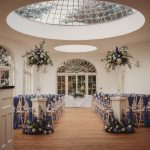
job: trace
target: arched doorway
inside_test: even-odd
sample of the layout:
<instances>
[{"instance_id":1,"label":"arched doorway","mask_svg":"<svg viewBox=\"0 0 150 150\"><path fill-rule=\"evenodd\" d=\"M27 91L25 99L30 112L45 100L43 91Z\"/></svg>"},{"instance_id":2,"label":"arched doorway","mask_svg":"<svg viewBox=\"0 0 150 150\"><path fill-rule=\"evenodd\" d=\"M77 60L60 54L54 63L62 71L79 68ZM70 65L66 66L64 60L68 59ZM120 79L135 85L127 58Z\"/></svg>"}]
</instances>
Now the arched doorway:
<instances>
[{"instance_id":1,"label":"arched doorway","mask_svg":"<svg viewBox=\"0 0 150 150\"><path fill-rule=\"evenodd\" d=\"M87 95L91 95L95 93L96 91L96 69L94 65L88 61L81 59L72 59L68 60L59 65L57 71L57 93L60 94L72 95L73 94L76 92L82 93Z\"/></svg>"}]
</instances>

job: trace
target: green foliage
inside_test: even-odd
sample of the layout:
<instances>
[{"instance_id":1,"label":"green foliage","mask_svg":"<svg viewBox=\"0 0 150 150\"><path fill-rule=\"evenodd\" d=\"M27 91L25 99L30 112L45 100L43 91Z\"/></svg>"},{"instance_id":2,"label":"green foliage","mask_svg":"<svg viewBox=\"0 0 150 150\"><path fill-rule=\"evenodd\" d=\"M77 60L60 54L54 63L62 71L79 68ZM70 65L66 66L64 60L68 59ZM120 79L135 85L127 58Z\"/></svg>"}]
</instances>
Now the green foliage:
<instances>
[{"instance_id":1,"label":"green foliage","mask_svg":"<svg viewBox=\"0 0 150 150\"><path fill-rule=\"evenodd\" d=\"M25 57L27 61L27 64L32 67L34 65L38 67L39 68L43 66L51 65L52 67L53 63L49 55L49 52L47 51L45 51L45 46L44 48L45 44L45 41L43 40L39 45L35 45L35 48L30 50L31 51L27 51L23 57Z\"/></svg>"},{"instance_id":2,"label":"green foliage","mask_svg":"<svg viewBox=\"0 0 150 150\"><path fill-rule=\"evenodd\" d=\"M134 130L133 125L132 125L130 120L126 118L125 117L122 113L122 118L120 122L115 118L113 112L109 117L109 118L106 124L105 123L104 131L111 133L134 133Z\"/></svg>"},{"instance_id":3,"label":"green foliage","mask_svg":"<svg viewBox=\"0 0 150 150\"><path fill-rule=\"evenodd\" d=\"M109 69L115 70L117 66L125 66L127 65L131 70L132 65L131 67L131 63L130 61L133 57L128 53L128 49L127 46L123 46L119 48L117 46L116 49L112 51L113 52L108 51L104 59L101 59L102 63L104 61L106 61L106 70L111 70Z\"/></svg>"}]
</instances>

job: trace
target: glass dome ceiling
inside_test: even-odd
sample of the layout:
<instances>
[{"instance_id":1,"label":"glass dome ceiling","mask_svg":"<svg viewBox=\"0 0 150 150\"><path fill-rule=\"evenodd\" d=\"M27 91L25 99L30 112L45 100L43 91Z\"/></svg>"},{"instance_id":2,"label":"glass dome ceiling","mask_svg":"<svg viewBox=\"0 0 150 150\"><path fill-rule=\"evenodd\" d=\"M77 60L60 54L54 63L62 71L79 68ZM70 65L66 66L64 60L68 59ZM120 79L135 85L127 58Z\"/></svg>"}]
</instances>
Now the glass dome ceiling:
<instances>
[{"instance_id":1,"label":"glass dome ceiling","mask_svg":"<svg viewBox=\"0 0 150 150\"><path fill-rule=\"evenodd\" d=\"M73 26L81 26L95 24L99 24L106 23L118 20L122 18L124 18L133 14L137 11L129 7L119 4L117 4L109 2L96 0L52 0L50 1L42 2L29 5L16 9L15 12L19 15L29 20L35 21L52 25Z\"/></svg>"}]
</instances>

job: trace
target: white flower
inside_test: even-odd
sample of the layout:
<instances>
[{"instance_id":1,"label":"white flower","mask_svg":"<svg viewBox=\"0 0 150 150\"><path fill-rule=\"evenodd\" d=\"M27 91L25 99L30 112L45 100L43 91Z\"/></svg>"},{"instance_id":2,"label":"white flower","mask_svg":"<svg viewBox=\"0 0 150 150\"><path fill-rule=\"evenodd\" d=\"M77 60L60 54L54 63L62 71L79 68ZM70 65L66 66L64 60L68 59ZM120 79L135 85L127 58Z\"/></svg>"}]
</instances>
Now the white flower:
<instances>
[{"instance_id":1,"label":"white flower","mask_svg":"<svg viewBox=\"0 0 150 150\"><path fill-rule=\"evenodd\" d=\"M131 128L133 126L129 125L128 124L128 128Z\"/></svg>"},{"instance_id":2,"label":"white flower","mask_svg":"<svg viewBox=\"0 0 150 150\"><path fill-rule=\"evenodd\" d=\"M121 131L125 131L125 128L122 128Z\"/></svg>"},{"instance_id":3,"label":"white flower","mask_svg":"<svg viewBox=\"0 0 150 150\"><path fill-rule=\"evenodd\" d=\"M50 131L49 129L49 133L52 133L51 129Z\"/></svg>"},{"instance_id":4,"label":"white flower","mask_svg":"<svg viewBox=\"0 0 150 150\"><path fill-rule=\"evenodd\" d=\"M48 128L51 127L49 124L47 126Z\"/></svg>"},{"instance_id":5,"label":"white flower","mask_svg":"<svg viewBox=\"0 0 150 150\"><path fill-rule=\"evenodd\" d=\"M36 130L35 129L34 127L32 130L32 131L34 134Z\"/></svg>"},{"instance_id":6,"label":"white flower","mask_svg":"<svg viewBox=\"0 0 150 150\"><path fill-rule=\"evenodd\" d=\"M44 130L44 134L47 134L47 132L48 131Z\"/></svg>"},{"instance_id":7,"label":"white flower","mask_svg":"<svg viewBox=\"0 0 150 150\"><path fill-rule=\"evenodd\" d=\"M123 63L122 62L122 61L119 57L117 60L118 65L119 64Z\"/></svg>"},{"instance_id":8,"label":"white flower","mask_svg":"<svg viewBox=\"0 0 150 150\"><path fill-rule=\"evenodd\" d=\"M117 57L113 56L113 60L117 59L115 58Z\"/></svg>"},{"instance_id":9,"label":"white flower","mask_svg":"<svg viewBox=\"0 0 150 150\"><path fill-rule=\"evenodd\" d=\"M39 56L42 58L43 58L43 55Z\"/></svg>"},{"instance_id":10,"label":"white flower","mask_svg":"<svg viewBox=\"0 0 150 150\"><path fill-rule=\"evenodd\" d=\"M118 124L117 126L116 124L116 128L119 128Z\"/></svg>"}]
</instances>

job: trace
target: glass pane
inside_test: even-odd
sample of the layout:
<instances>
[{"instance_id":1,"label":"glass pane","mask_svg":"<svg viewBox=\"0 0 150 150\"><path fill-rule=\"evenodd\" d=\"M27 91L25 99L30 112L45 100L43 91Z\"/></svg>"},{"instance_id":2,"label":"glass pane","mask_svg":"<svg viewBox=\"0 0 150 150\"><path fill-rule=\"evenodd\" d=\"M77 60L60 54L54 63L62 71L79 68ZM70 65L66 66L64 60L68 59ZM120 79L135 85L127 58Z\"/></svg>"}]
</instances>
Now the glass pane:
<instances>
[{"instance_id":1,"label":"glass pane","mask_svg":"<svg viewBox=\"0 0 150 150\"><path fill-rule=\"evenodd\" d=\"M68 76L68 82L71 82L71 76Z\"/></svg>"},{"instance_id":2,"label":"glass pane","mask_svg":"<svg viewBox=\"0 0 150 150\"><path fill-rule=\"evenodd\" d=\"M81 76L78 76L78 82L81 82Z\"/></svg>"},{"instance_id":3,"label":"glass pane","mask_svg":"<svg viewBox=\"0 0 150 150\"><path fill-rule=\"evenodd\" d=\"M94 94L96 91L96 75L89 75L88 78L88 89L89 87L88 94L90 95Z\"/></svg>"},{"instance_id":4,"label":"glass pane","mask_svg":"<svg viewBox=\"0 0 150 150\"><path fill-rule=\"evenodd\" d=\"M58 82L61 82L61 76L58 76L57 79Z\"/></svg>"},{"instance_id":5,"label":"glass pane","mask_svg":"<svg viewBox=\"0 0 150 150\"><path fill-rule=\"evenodd\" d=\"M88 91L89 96L90 94L91 96L92 91L90 88Z\"/></svg>"},{"instance_id":6,"label":"glass pane","mask_svg":"<svg viewBox=\"0 0 150 150\"><path fill-rule=\"evenodd\" d=\"M61 94L65 94L65 90L62 90Z\"/></svg>"},{"instance_id":7,"label":"glass pane","mask_svg":"<svg viewBox=\"0 0 150 150\"><path fill-rule=\"evenodd\" d=\"M61 83L58 83L58 89L61 89Z\"/></svg>"},{"instance_id":8,"label":"glass pane","mask_svg":"<svg viewBox=\"0 0 150 150\"><path fill-rule=\"evenodd\" d=\"M62 82L65 82L65 76L62 76Z\"/></svg>"},{"instance_id":9,"label":"glass pane","mask_svg":"<svg viewBox=\"0 0 150 150\"><path fill-rule=\"evenodd\" d=\"M76 92L76 76L68 76L68 94L71 95Z\"/></svg>"},{"instance_id":10,"label":"glass pane","mask_svg":"<svg viewBox=\"0 0 150 150\"><path fill-rule=\"evenodd\" d=\"M91 76L88 76L88 82L91 82L91 78L92 80Z\"/></svg>"},{"instance_id":11,"label":"glass pane","mask_svg":"<svg viewBox=\"0 0 150 150\"><path fill-rule=\"evenodd\" d=\"M27 6L21 7L15 10L15 13L27 19L36 21L49 24L61 25L70 26L70 25L75 26L81 26L91 24L95 24L98 22L99 18L98 16L105 18L104 21L106 20L108 22L107 18L109 14L114 15L112 14L120 13L120 15L115 19L124 18L124 15L121 14L121 11L125 10L127 12L126 15L128 16L134 13L136 11L135 10L127 6L122 5L109 2L94 0L50 0L45 2L32 4ZM52 20L50 19L48 18L52 18ZM100 12L103 11L103 13ZM63 14L65 15L60 15Z\"/></svg>"},{"instance_id":12,"label":"glass pane","mask_svg":"<svg viewBox=\"0 0 150 150\"><path fill-rule=\"evenodd\" d=\"M65 76L57 76L57 93L60 94L65 94Z\"/></svg>"},{"instance_id":13,"label":"glass pane","mask_svg":"<svg viewBox=\"0 0 150 150\"><path fill-rule=\"evenodd\" d=\"M8 86L9 84L9 70L2 70L0 74L1 74L0 83L0 85L4 86Z\"/></svg>"},{"instance_id":14,"label":"glass pane","mask_svg":"<svg viewBox=\"0 0 150 150\"><path fill-rule=\"evenodd\" d=\"M93 76L93 81L96 82L96 76Z\"/></svg>"},{"instance_id":15,"label":"glass pane","mask_svg":"<svg viewBox=\"0 0 150 150\"><path fill-rule=\"evenodd\" d=\"M12 64L12 58L10 54L6 49L1 46L0 47L0 65L4 66L2 65L7 66L11 66Z\"/></svg>"},{"instance_id":16,"label":"glass pane","mask_svg":"<svg viewBox=\"0 0 150 150\"><path fill-rule=\"evenodd\" d=\"M78 92L80 93L84 93L85 95L85 76L83 74L82 76L78 76L78 84L77 82L78 86Z\"/></svg>"}]
</instances>

